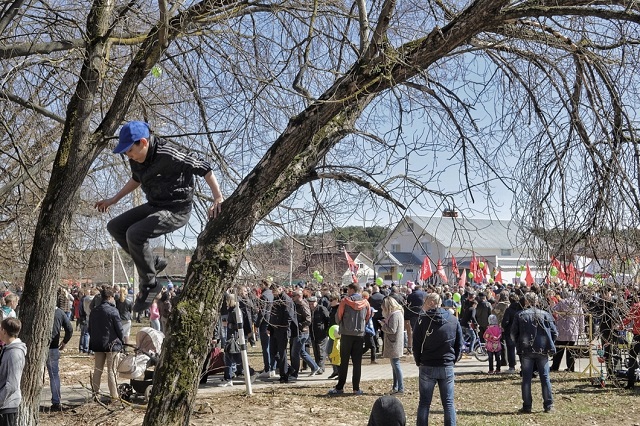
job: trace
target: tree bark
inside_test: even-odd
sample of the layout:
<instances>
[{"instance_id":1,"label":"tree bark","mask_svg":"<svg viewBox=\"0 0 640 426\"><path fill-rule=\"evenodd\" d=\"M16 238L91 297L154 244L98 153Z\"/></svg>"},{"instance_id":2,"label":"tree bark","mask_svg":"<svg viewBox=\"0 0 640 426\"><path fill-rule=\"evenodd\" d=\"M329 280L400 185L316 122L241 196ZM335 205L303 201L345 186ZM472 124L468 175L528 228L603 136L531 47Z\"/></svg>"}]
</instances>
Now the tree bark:
<instances>
[{"instance_id":1,"label":"tree bark","mask_svg":"<svg viewBox=\"0 0 640 426\"><path fill-rule=\"evenodd\" d=\"M23 398L19 413L19 425L24 426L37 425L39 411L42 376L51 335L51 328L60 268L64 251L68 245L68 231L78 191L90 167L100 150L97 141L103 140L100 133L91 138L89 126L97 90L103 71L105 48L102 38L107 29L113 6L112 2L96 0L93 5L88 21L89 48L81 71L81 77L67 109L65 125L46 194L41 208L26 276L21 309L21 318L24 322L22 337L28 350L21 386Z\"/></svg>"}]
</instances>

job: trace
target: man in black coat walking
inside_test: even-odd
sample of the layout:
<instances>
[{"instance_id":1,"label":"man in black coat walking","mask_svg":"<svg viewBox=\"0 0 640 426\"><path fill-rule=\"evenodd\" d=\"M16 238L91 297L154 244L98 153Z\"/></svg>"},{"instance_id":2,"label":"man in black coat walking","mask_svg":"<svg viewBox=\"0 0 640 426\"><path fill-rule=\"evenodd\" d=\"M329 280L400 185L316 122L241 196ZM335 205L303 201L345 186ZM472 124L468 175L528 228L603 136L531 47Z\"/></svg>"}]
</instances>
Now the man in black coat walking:
<instances>
[{"instance_id":1,"label":"man in black coat walking","mask_svg":"<svg viewBox=\"0 0 640 426\"><path fill-rule=\"evenodd\" d=\"M111 398L113 400L118 400L118 395L116 377L116 369L114 363L115 355L122 350L122 346L124 339L122 326L119 312L115 306L114 293L112 287L104 287L101 292L102 303L97 307L91 311L89 318L89 332L91 337L89 345L90 350L94 351L95 360L92 378L92 389L95 395L99 395L101 376L104 368L105 360L107 365L108 384Z\"/></svg>"}]
</instances>

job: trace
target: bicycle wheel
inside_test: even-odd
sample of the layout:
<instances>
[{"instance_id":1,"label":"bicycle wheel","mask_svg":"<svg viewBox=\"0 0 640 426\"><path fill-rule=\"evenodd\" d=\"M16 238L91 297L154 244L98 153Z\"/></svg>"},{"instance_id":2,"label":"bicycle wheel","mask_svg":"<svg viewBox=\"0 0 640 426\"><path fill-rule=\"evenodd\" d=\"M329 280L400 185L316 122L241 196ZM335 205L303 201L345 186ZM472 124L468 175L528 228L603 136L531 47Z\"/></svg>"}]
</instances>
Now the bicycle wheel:
<instances>
[{"instance_id":1,"label":"bicycle wheel","mask_svg":"<svg viewBox=\"0 0 640 426\"><path fill-rule=\"evenodd\" d=\"M474 351L474 355L477 360L481 362L485 362L488 361L488 353L487 353L485 345L481 343L476 346L476 347Z\"/></svg>"}]
</instances>

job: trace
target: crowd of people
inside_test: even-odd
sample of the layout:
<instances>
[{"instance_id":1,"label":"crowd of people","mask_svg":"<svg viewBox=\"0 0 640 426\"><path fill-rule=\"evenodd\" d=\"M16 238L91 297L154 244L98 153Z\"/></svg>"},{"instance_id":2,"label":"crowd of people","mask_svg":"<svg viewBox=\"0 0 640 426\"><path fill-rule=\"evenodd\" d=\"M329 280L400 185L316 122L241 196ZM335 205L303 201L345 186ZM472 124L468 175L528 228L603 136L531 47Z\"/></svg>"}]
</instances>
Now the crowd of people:
<instances>
[{"instance_id":1,"label":"crowd of people","mask_svg":"<svg viewBox=\"0 0 640 426\"><path fill-rule=\"evenodd\" d=\"M314 283L288 287L262 279L257 285L241 285L226 291L215 340L223 350L225 365L222 386L232 386L234 378L249 374L253 379L278 380L283 384L295 382L301 374L325 375L338 381L328 392L329 396L344 395L351 367L351 395L362 395L360 384L363 358L377 364L381 356L390 362L392 381L388 395L397 397L405 391L401 361L404 355L410 355L419 367L419 399L417 425L427 424L434 390L438 385L447 425L456 425L454 401L454 365L461 357L472 336L479 336L489 354L488 374L515 373L518 361L522 378L522 414L533 412L532 378L538 374L542 385L542 407L546 413L554 411L550 372L559 370L564 356L567 372L576 371L576 351L586 336L586 342L600 341L609 374L616 374L614 351L621 335L630 334L626 388L635 387L640 349L640 292L634 287L608 286L575 288L562 283L553 285L469 284L459 287L426 283L422 285L361 285L354 283L344 286ZM72 320L80 331L78 351L95 356L91 387L98 393L103 370L107 374L110 400L118 400L115 357L128 342L134 311L126 288L104 286L100 289L59 289L47 364L52 395L52 410L60 410L59 357L74 332ZM2 299L0 337L5 344L0 356L0 416L15 414L20 398L20 373L14 368L6 370L9 358L20 369L27 350L18 337L21 325L16 313L19 296L8 292ZM170 284L155 297L148 313L150 326L165 333L175 291ZM263 356L260 371L244 371L238 345L240 330L251 346L259 345Z\"/></svg>"}]
</instances>

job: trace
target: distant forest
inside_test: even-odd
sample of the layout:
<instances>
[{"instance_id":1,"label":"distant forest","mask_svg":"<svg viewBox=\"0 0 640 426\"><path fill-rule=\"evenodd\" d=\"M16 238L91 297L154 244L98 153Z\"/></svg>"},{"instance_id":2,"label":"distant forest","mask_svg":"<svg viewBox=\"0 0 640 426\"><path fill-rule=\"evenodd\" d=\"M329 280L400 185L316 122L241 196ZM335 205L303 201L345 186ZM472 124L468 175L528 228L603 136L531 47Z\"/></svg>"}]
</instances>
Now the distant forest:
<instances>
[{"instance_id":1,"label":"distant forest","mask_svg":"<svg viewBox=\"0 0 640 426\"><path fill-rule=\"evenodd\" d=\"M373 259L375 246L388 234L390 228L378 226L370 227L349 226L337 228L323 233L293 235L293 241L294 251L302 251L310 253L328 253L341 251L344 246L350 252L362 252ZM253 244L248 251L250 256L262 255L266 256L275 255L274 260L285 258L291 247L292 238L282 237L270 242Z\"/></svg>"}]
</instances>

